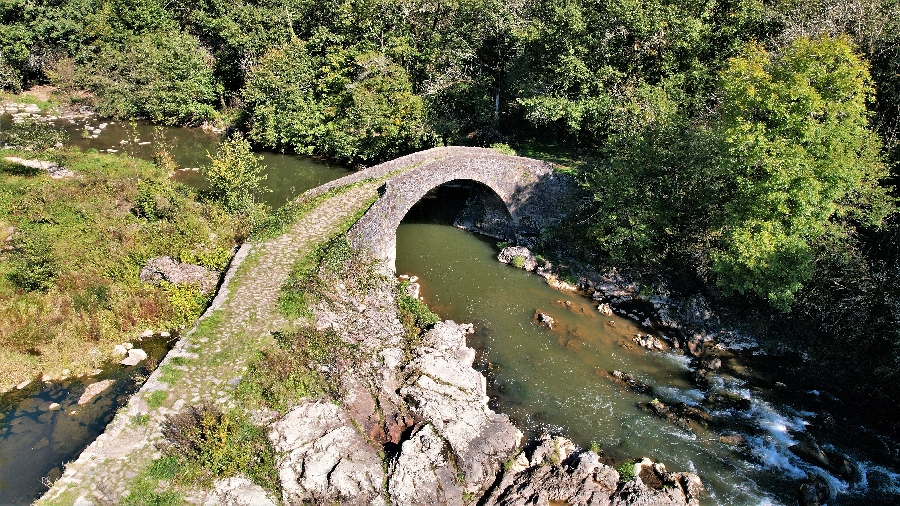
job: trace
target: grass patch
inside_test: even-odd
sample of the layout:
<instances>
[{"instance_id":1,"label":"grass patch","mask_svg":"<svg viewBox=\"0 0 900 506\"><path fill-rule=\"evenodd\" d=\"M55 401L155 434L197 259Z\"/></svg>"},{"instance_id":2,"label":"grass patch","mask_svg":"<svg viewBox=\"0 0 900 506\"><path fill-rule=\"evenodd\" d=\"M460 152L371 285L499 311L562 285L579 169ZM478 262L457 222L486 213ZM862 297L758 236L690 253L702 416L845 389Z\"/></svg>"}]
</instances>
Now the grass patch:
<instances>
[{"instance_id":1,"label":"grass patch","mask_svg":"<svg viewBox=\"0 0 900 506\"><path fill-rule=\"evenodd\" d=\"M146 401L148 408L152 410L159 408L168 397L168 391L162 390L158 390L153 392L147 397Z\"/></svg>"},{"instance_id":2,"label":"grass patch","mask_svg":"<svg viewBox=\"0 0 900 506\"><path fill-rule=\"evenodd\" d=\"M153 462L148 473L158 479L170 480L182 484L198 484L209 488L215 479L244 475L276 496L280 497L279 481L275 464L276 455L264 429L253 425L246 415L235 410L223 411L211 403L204 403L168 417L162 426L163 440L159 445L165 457Z\"/></svg>"},{"instance_id":3,"label":"grass patch","mask_svg":"<svg viewBox=\"0 0 900 506\"><path fill-rule=\"evenodd\" d=\"M308 320L312 315L310 307L327 296L330 286L343 281L345 287L355 293L362 293L374 286L378 276L374 269L374 262L352 248L344 233L359 218L352 216L342 224L338 235L321 244L305 255L296 263L281 289L277 302L278 312L291 319L303 318Z\"/></svg>"},{"instance_id":4,"label":"grass patch","mask_svg":"<svg viewBox=\"0 0 900 506\"><path fill-rule=\"evenodd\" d=\"M139 426L146 426L149 421L149 414L140 414L132 417L131 421L134 425Z\"/></svg>"},{"instance_id":5,"label":"grass patch","mask_svg":"<svg viewBox=\"0 0 900 506\"><path fill-rule=\"evenodd\" d=\"M169 181L167 172L150 163L126 157L66 150L49 153L0 150L0 233L7 250L0 249L0 376L10 385L46 372L53 376L68 368L73 375L82 374L112 359L113 345L131 340L140 328L178 328L191 324L210 302L196 287L142 283L137 274L149 258L166 255L221 269L235 244L243 240L247 226L212 203L201 202L191 188ZM78 177L54 180L41 171L23 171L2 159L7 155L47 159L48 154L76 173Z\"/></svg>"},{"instance_id":6,"label":"grass patch","mask_svg":"<svg viewBox=\"0 0 900 506\"><path fill-rule=\"evenodd\" d=\"M635 475L635 464L632 462L626 462L616 467L616 471L618 472L619 476L619 481L623 483L629 482L634 479Z\"/></svg>"},{"instance_id":7,"label":"grass patch","mask_svg":"<svg viewBox=\"0 0 900 506\"><path fill-rule=\"evenodd\" d=\"M169 490L159 490L159 479L155 476L151 464L151 468L143 471L133 478L127 487L129 492L128 496L121 499L122 506L178 506L186 504L185 500L181 494L175 491Z\"/></svg>"},{"instance_id":8,"label":"grass patch","mask_svg":"<svg viewBox=\"0 0 900 506\"><path fill-rule=\"evenodd\" d=\"M405 348L408 354L415 347L421 343L421 335L440 320L440 316L435 313L423 302L417 298L410 296L405 292L410 283L406 281L401 281L396 284L395 295L399 319L405 330Z\"/></svg>"},{"instance_id":9,"label":"grass patch","mask_svg":"<svg viewBox=\"0 0 900 506\"><path fill-rule=\"evenodd\" d=\"M321 331L311 327L300 327L290 332L273 334L277 347L258 352L249 363L247 372L237 389L238 395L250 404L266 406L285 413L301 399L311 397L323 397L335 399L339 397L336 362L353 359L355 348L344 341L332 330Z\"/></svg>"},{"instance_id":10,"label":"grass patch","mask_svg":"<svg viewBox=\"0 0 900 506\"><path fill-rule=\"evenodd\" d=\"M177 383L182 377L184 373L184 371L180 369L176 369L170 362L165 365L161 368L161 374L159 378L159 381L173 385Z\"/></svg>"}]
</instances>

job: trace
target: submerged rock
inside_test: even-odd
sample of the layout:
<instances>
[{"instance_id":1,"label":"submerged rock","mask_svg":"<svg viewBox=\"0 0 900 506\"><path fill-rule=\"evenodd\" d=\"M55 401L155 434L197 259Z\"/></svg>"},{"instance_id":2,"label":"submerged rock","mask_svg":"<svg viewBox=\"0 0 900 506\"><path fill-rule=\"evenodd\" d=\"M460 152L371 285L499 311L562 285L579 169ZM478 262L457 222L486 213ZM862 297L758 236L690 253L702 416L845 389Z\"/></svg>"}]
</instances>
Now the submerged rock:
<instances>
[{"instance_id":1,"label":"submerged rock","mask_svg":"<svg viewBox=\"0 0 900 506\"><path fill-rule=\"evenodd\" d=\"M536 321L540 324L546 326L547 328L552 330L555 322L555 319L549 315L538 310L535 312L534 319Z\"/></svg>"},{"instance_id":2,"label":"submerged rock","mask_svg":"<svg viewBox=\"0 0 900 506\"><path fill-rule=\"evenodd\" d=\"M824 506L831 498L831 491L825 479L818 475L812 473L800 486L798 492L798 501L800 506Z\"/></svg>"},{"instance_id":3,"label":"submerged rock","mask_svg":"<svg viewBox=\"0 0 900 506\"><path fill-rule=\"evenodd\" d=\"M82 394L77 402L78 405L85 405L98 395L111 386L115 382L112 380L104 380L88 385L84 393Z\"/></svg>"}]
</instances>

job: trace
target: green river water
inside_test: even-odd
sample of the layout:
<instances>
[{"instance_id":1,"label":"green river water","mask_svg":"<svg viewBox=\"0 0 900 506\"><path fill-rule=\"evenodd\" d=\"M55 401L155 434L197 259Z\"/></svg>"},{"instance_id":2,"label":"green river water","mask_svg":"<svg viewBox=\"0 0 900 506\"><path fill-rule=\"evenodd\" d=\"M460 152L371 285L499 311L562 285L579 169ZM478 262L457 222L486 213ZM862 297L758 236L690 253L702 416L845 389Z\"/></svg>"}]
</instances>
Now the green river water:
<instances>
[{"instance_id":1,"label":"green river water","mask_svg":"<svg viewBox=\"0 0 900 506\"><path fill-rule=\"evenodd\" d=\"M798 459L787 449L804 432L805 419L814 415L787 405L773 405L739 379L730 378L712 387L750 401L745 411L726 409L711 412L717 430L687 430L642 411L636 405L653 399L620 387L603 373L615 370L629 373L653 387L653 396L664 402L700 403L704 395L689 379L689 362L683 355L643 350L630 343L633 334L648 332L635 321L601 315L591 299L551 289L541 277L497 262L495 241L446 225L411 221L398 227L397 274L419 275L424 301L443 318L475 324L475 332L468 344L479 352L476 366L487 375L492 409L508 414L530 436L544 431L565 435L584 448L598 442L611 465L633 458L647 457L665 464L668 470L697 472L710 492L703 504L730 505L795 505L798 486L807 473L823 474L838 499L828 504L899 504L900 481L895 471L863 461L857 462L864 481L849 485ZM739 449L718 441L719 435L741 433L749 444ZM547 313L556 321L552 331L533 321L536 310Z\"/></svg>"}]
</instances>

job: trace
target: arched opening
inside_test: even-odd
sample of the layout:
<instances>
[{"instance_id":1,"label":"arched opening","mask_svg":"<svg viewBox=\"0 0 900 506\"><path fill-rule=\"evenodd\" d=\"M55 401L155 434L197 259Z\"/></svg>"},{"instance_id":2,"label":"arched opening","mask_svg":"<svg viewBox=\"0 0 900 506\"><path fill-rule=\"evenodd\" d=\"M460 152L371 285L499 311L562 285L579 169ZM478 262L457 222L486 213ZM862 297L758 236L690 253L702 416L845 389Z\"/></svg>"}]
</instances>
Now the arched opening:
<instances>
[{"instance_id":1,"label":"arched opening","mask_svg":"<svg viewBox=\"0 0 900 506\"><path fill-rule=\"evenodd\" d=\"M513 236L512 218L506 204L496 192L486 185L477 181L466 179L457 179L442 184L430 190L412 206L403 218L400 223L436 224L451 225L502 240L506 240Z\"/></svg>"}]
</instances>

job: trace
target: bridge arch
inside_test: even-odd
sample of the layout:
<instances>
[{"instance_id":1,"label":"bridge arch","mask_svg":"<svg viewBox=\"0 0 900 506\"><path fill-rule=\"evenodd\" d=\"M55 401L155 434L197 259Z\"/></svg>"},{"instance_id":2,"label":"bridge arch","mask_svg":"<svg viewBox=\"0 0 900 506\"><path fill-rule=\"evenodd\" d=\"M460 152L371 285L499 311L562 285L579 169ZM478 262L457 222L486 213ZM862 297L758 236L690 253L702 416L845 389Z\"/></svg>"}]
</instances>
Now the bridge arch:
<instances>
[{"instance_id":1,"label":"bridge arch","mask_svg":"<svg viewBox=\"0 0 900 506\"><path fill-rule=\"evenodd\" d=\"M455 148L449 147L430 150L404 158L409 168L398 170L396 174L388 177L380 190L380 197L350 230L348 236L354 247L365 250L384 262L388 268L395 272L396 250L396 230L408 211L431 190L446 183L459 180L470 180L486 187L504 204L508 219L505 235L514 241L527 243L529 238L535 238L542 228L561 214L556 208L560 203L559 195L568 194L568 180L555 175L551 164L527 158L502 155L493 150L478 148ZM384 168L374 167L363 172L384 172Z\"/></svg>"}]
</instances>

